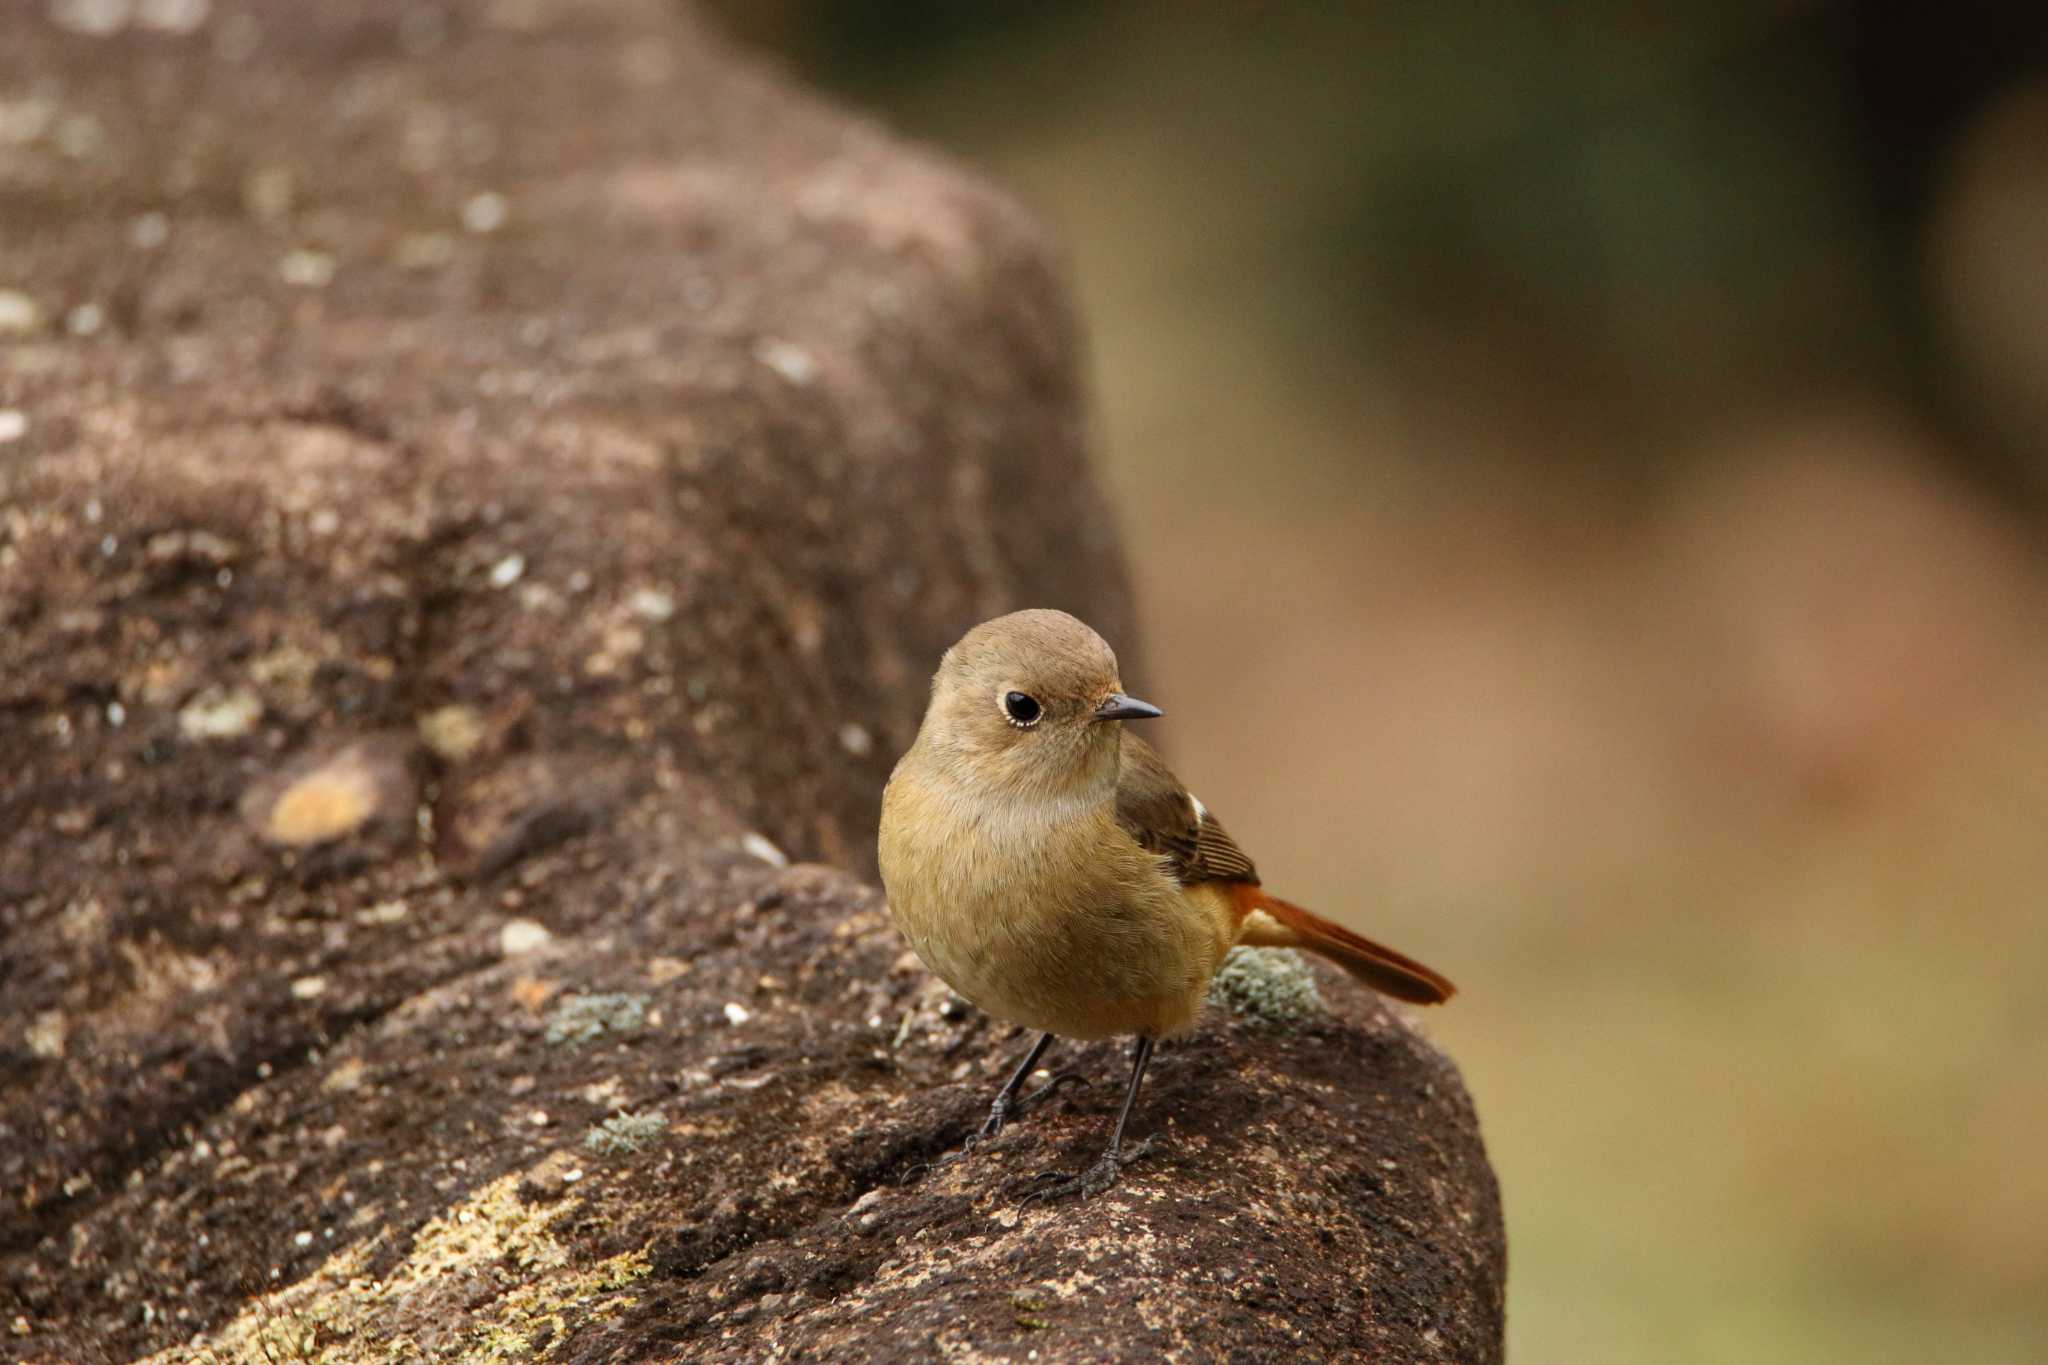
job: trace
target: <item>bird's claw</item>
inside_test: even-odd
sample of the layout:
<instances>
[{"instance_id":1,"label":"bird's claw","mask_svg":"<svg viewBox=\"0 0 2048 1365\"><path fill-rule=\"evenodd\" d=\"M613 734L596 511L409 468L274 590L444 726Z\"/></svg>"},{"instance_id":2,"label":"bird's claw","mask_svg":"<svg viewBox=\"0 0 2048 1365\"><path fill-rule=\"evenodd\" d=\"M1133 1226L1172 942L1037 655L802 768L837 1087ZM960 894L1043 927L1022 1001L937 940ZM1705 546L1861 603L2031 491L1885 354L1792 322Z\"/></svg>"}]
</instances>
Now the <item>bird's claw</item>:
<instances>
[{"instance_id":1,"label":"bird's claw","mask_svg":"<svg viewBox=\"0 0 2048 1365\"><path fill-rule=\"evenodd\" d=\"M929 1161L915 1164L906 1171L902 1181L904 1185L912 1184L941 1169L963 1160L974 1153L986 1141L987 1129L982 1134L972 1135L966 1138L959 1149Z\"/></svg>"},{"instance_id":2,"label":"bird's claw","mask_svg":"<svg viewBox=\"0 0 2048 1365\"><path fill-rule=\"evenodd\" d=\"M1105 1152L1095 1163L1077 1176L1068 1177L1061 1171L1045 1171L1033 1176L1029 1183L1057 1182L1032 1191L1024 1197L1022 1203L1049 1202L1077 1194L1085 1198L1099 1195L1114 1186L1123 1166L1130 1164L1147 1154L1154 1144L1150 1137L1133 1144L1128 1150Z\"/></svg>"},{"instance_id":3,"label":"bird's claw","mask_svg":"<svg viewBox=\"0 0 2048 1365\"><path fill-rule=\"evenodd\" d=\"M1020 1097L1018 1101L1018 1108L1023 1108L1051 1095L1063 1084L1070 1084L1085 1086L1089 1084L1089 1078L1072 1071L1064 1071L1055 1074L1042 1084Z\"/></svg>"}]
</instances>

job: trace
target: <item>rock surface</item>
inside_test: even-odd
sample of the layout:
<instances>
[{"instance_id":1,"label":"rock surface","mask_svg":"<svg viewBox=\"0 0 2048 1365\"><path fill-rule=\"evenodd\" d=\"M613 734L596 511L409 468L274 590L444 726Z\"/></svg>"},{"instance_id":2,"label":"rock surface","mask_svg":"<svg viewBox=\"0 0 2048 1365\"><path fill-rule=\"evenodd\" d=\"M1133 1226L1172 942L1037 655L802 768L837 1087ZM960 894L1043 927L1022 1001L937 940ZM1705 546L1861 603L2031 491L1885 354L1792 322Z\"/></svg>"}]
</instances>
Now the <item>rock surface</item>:
<instances>
[{"instance_id":1,"label":"rock surface","mask_svg":"<svg viewBox=\"0 0 2048 1365\"><path fill-rule=\"evenodd\" d=\"M1137 1127L1165 1139L1114 1194L1084 1205L1019 1206L1021 1176L1092 1157L1115 1106L1122 1058L1110 1045L1065 1054L1097 1084L1060 1093L973 1160L912 1178L968 1132L1016 1041L951 1000L904 955L866 878L879 785L914 726L935 655L972 621L1021 605L1064 605L1128 642L1132 617L1110 526L1086 468L1071 318L1041 234L1002 196L736 60L685 11L657 0L113 5L65 1L0 14L0 994L0 1356L8 1359L817 1358L1496 1360L1504 1251L1496 1191L1456 1072L1398 1016L1325 976L1334 1013L1278 1028L1222 1016L1160 1057Z\"/></svg>"}]
</instances>

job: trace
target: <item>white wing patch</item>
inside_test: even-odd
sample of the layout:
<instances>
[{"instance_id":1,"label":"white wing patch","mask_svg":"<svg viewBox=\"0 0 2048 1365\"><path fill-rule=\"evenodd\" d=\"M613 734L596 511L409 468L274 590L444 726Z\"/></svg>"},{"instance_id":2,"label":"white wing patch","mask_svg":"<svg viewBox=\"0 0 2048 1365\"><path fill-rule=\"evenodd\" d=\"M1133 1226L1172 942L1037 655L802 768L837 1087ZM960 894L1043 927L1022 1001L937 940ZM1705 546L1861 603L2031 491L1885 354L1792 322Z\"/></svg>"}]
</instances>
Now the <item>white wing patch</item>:
<instances>
[{"instance_id":1,"label":"white wing patch","mask_svg":"<svg viewBox=\"0 0 2048 1365\"><path fill-rule=\"evenodd\" d=\"M1187 793L1196 821L1198 825L1208 817L1207 809L1195 794L1191 792Z\"/></svg>"}]
</instances>

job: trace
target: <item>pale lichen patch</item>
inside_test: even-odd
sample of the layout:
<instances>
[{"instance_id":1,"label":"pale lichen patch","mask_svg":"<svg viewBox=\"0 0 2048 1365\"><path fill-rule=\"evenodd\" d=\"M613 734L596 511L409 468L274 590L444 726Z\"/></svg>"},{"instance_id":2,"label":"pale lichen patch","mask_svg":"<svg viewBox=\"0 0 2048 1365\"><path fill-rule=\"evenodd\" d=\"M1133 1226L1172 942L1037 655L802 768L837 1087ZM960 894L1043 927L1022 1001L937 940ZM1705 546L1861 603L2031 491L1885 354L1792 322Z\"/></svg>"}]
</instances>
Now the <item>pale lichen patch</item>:
<instances>
[{"instance_id":1,"label":"pale lichen patch","mask_svg":"<svg viewBox=\"0 0 2048 1365\"><path fill-rule=\"evenodd\" d=\"M259 1365L279 1359L316 1359L344 1364L428 1356L480 1361L545 1358L577 1325L614 1316L635 1301L619 1292L650 1273L647 1252L638 1249L578 1267L553 1230L583 1206L567 1197L535 1205L521 1196L521 1185L544 1185L551 1170L572 1162L567 1153L555 1153L531 1168L504 1175L418 1228L408 1255L381 1279L366 1274L375 1254L392 1235L388 1229L331 1257L303 1281L253 1302L220 1330L149 1358L158 1365ZM535 1343L545 1332L548 1345L536 1352Z\"/></svg>"},{"instance_id":2,"label":"pale lichen patch","mask_svg":"<svg viewBox=\"0 0 2048 1365\"><path fill-rule=\"evenodd\" d=\"M1232 950L1210 982L1209 1003L1271 1030L1290 1031L1308 1020L1326 1016L1329 1011L1308 968L1293 950L1239 947Z\"/></svg>"}]
</instances>

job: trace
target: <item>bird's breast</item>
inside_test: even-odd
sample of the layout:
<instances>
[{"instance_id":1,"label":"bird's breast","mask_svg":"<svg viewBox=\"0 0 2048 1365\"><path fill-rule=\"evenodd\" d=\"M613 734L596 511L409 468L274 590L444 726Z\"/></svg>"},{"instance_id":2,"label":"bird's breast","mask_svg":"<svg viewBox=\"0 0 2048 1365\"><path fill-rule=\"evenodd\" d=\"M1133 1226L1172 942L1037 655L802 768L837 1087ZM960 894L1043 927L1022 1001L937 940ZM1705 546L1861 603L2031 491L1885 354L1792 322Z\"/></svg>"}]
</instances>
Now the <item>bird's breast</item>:
<instances>
[{"instance_id":1,"label":"bird's breast","mask_svg":"<svg viewBox=\"0 0 2048 1365\"><path fill-rule=\"evenodd\" d=\"M1108 806L1044 818L905 781L900 773L885 795L879 854L892 917L925 964L967 999L999 1018L1072 1037L1175 1033L1190 1025L1230 937L1202 902L1192 900L1116 825Z\"/></svg>"}]
</instances>

